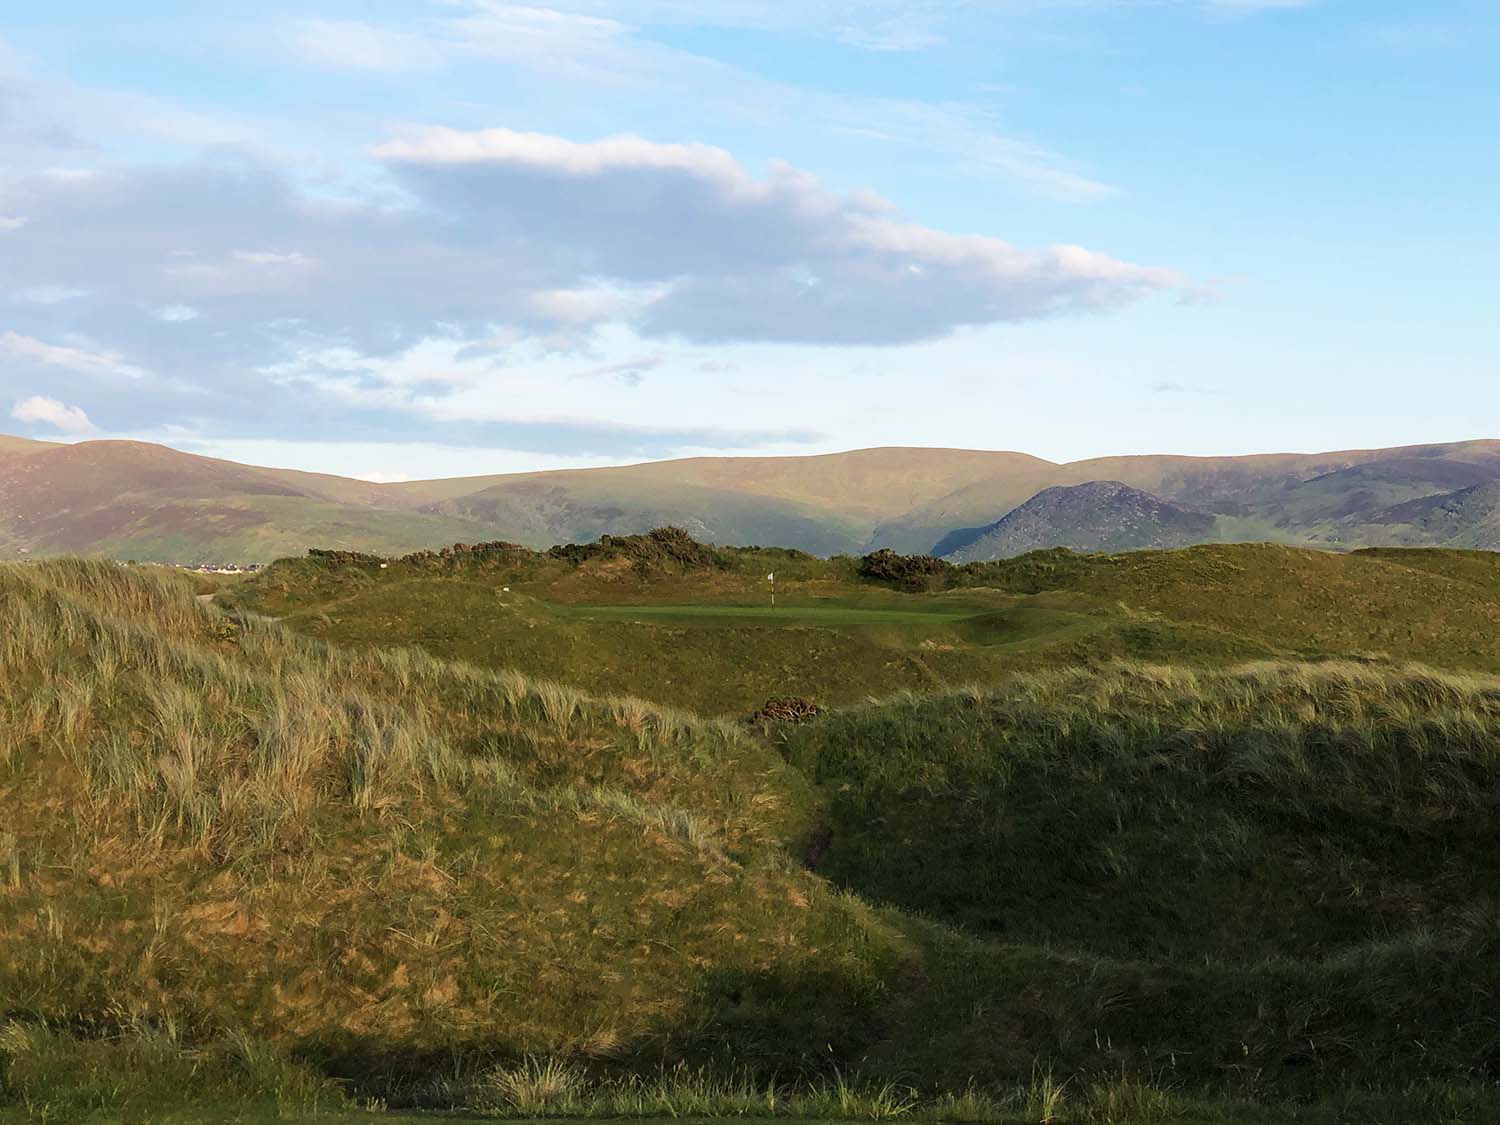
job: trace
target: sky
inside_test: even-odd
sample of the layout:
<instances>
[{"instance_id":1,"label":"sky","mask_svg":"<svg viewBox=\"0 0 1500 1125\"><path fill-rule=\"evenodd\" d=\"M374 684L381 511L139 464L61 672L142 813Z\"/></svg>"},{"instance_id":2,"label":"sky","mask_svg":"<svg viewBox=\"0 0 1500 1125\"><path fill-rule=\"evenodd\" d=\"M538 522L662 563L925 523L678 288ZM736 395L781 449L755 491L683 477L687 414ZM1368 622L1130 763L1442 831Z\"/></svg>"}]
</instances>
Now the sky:
<instances>
[{"instance_id":1,"label":"sky","mask_svg":"<svg viewBox=\"0 0 1500 1125\"><path fill-rule=\"evenodd\" d=\"M0 431L53 440L132 438L230 459L391 480L620 463L691 455L804 454L886 444L1019 450L1056 460L1145 452L1208 454L1319 450L1500 437L1500 219L1495 212L1500 169L1500 7L1491 0L802 0L340 0L232 5L61 1L0 7Z\"/></svg>"}]
</instances>

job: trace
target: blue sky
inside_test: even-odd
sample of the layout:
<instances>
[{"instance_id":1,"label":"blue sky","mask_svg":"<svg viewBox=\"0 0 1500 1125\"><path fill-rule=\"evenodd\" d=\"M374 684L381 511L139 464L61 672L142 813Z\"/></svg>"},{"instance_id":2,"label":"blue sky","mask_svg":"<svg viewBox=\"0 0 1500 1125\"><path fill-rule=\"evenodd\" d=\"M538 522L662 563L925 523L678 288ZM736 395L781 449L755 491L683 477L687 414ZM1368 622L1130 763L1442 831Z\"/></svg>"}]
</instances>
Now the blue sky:
<instances>
[{"instance_id":1,"label":"blue sky","mask_svg":"<svg viewBox=\"0 0 1500 1125\"><path fill-rule=\"evenodd\" d=\"M51 3L0 14L0 406L5 430L44 438L135 437L220 456L388 479L607 463L706 453L800 453L892 443L1018 449L1059 460L1114 453L1310 450L1499 436L1500 370L1495 351L1500 13L1488 0L721 0L383 1L262 5Z\"/></svg>"}]
</instances>

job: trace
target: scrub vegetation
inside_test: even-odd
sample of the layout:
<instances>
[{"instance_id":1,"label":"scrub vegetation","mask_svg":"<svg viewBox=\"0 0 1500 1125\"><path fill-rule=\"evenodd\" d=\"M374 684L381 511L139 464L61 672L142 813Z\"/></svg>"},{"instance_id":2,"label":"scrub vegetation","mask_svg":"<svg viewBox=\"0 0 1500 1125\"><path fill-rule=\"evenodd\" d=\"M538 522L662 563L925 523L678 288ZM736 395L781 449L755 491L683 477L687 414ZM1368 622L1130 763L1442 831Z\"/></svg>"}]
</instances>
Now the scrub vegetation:
<instances>
[{"instance_id":1,"label":"scrub vegetation","mask_svg":"<svg viewBox=\"0 0 1500 1125\"><path fill-rule=\"evenodd\" d=\"M691 1117L1048 1122L1479 1122L1500 1115L1500 818L1500 684L1491 626L1500 586L1484 555L1325 556L1278 548L1201 548L1112 558L1051 553L963 567L812 557L780 550L706 548L664 532L543 553L505 545L392 559L332 553L286 562L216 593L171 572L73 559L0 568L0 1120L281 1120L441 1111L474 1118Z\"/></svg>"}]
</instances>

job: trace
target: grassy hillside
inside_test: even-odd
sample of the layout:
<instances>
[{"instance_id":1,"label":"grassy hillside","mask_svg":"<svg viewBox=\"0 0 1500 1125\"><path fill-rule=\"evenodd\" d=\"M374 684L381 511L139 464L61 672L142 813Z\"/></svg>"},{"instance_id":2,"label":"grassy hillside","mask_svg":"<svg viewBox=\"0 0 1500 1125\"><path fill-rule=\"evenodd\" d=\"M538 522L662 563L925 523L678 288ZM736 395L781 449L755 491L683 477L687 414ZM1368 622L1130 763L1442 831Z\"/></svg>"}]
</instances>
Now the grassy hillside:
<instances>
[{"instance_id":1,"label":"grassy hillside","mask_svg":"<svg viewBox=\"0 0 1500 1125\"><path fill-rule=\"evenodd\" d=\"M1322 454L1227 458L1121 457L1059 465L1019 453L887 447L810 457L684 459L631 466L380 485L324 475L237 465L137 442L98 441L56 446L7 438L0 442L0 555L40 557L79 552L150 561L262 563L318 545L392 555L457 541L509 540L537 548L674 524L715 543L775 543L826 555L887 548L925 554L964 531L989 527L1046 490L1117 481L1160 498L1158 503L1207 513L1215 522L1174 514L1172 534L1116 537L1109 532L1133 521L1139 503L1098 503L1079 513L1058 512L1000 551L1061 545L1110 549L1200 541L1271 541L1345 549L1376 545L1486 547L1498 542L1494 482L1500 479L1500 442L1481 442Z\"/></svg>"},{"instance_id":2,"label":"grassy hillside","mask_svg":"<svg viewBox=\"0 0 1500 1125\"><path fill-rule=\"evenodd\" d=\"M1489 480L1445 494L1414 499L1384 511L1379 518L1394 530L1392 537L1408 543L1444 543L1452 546L1491 550L1500 549L1500 482Z\"/></svg>"},{"instance_id":3,"label":"grassy hillside","mask_svg":"<svg viewBox=\"0 0 1500 1125\"><path fill-rule=\"evenodd\" d=\"M234 590L233 602L315 637L355 645L415 644L435 656L563 680L596 692L623 692L708 714L747 715L773 696L808 696L823 705L840 705L904 690L933 691L991 679L1007 670L1119 658L1182 659L1219 663L1274 655L1280 650L1259 638L1120 605L1121 598L1070 590L1048 596L997 588L1003 579L993 575L982 585L919 598L861 577L856 559L823 560L779 550L713 549L662 533L667 552L653 536L618 539L603 548L543 553L507 548L396 560L325 557L282 561ZM772 609L767 573L776 573L776 607ZM687 544L683 558L669 553L679 543ZM1075 565L1092 566L1080 556L1067 556Z\"/></svg>"},{"instance_id":4,"label":"grassy hillside","mask_svg":"<svg viewBox=\"0 0 1500 1125\"><path fill-rule=\"evenodd\" d=\"M43 446L0 460L0 549L40 555L87 551L119 558L188 563L204 561L257 562L304 550L310 541L358 549L414 549L431 544L435 538L471 538L484 529L469 521L394 509L377 486L335 477L254 468L185 454L159 446L134 442L89 442L73 445Z\"/></svg>"},{"instance_id":5,"label":"grassy hillside","mask_svg":"<svg viewBox=\"0 0 1500 1125\"><path fill-rule=\"evenodd\" d=\"M0 434L0 458L6 458L44 451L52 447L51 443L42 442L6 435Z\"/></svg>"},{"instance_id":6,"label":"grassy hillside","mask_svg":"<svg viewBox=\"0 0 1500 1125\"><path fill-rule=\"evenodd\" d=\"M313 1052L330 1067L379 1068L370 1081L417 1080L400 1063L474 1046L491 1057L553 1051L600 1058L678 1049L702 1029L689 999L738 989L760 973L826 975L830 1008L785 1016L804 1025L802 1050L862 997L893 941L864 913L779 858L806 821L809 787L772 752L732 730L629 701L588 699L566 688L437 664L412 652L338 653L252 619L232 619L198 604L187 586L103 565L63 563L0 571L7 630L1 689L9 882L0 901L0 992L11 1015L82 1028L170 1018L188 1035L229 1026ZM573 970L585 964L605 967L586 981ZM751 1005L752 1021L778 1018Z\"/></svg>"},{"instance_id":7,"label":"grassy hillside","mask_svg":"<svg viewBox=\"0 0 1500 1125\"><path fill-rule=\"evenodd\" d=\"M927 1116L1025 1121L1484 1121L1500 1107L1490 1089L1500 962L1493 896L1500 680L1410 668L1272 663L1201 673L1118 663L999 676L988 689L863 705L770 733L396 649L330 647L279 624L206 606L184 580L96 562L0 566L0 790L9 819L0 837L0 1113L161 1120L172 1106L291 1115L373 1094L404 1105L647 1116L702 1112L881 1117L914 1104Z\"/></svg>"},{"instance_id":8,"label":"grassy hillside","mask_svg":"<svg viewBox=\"0 0 1500 1125\"><path fill-rule=\"evenodd\" d=\"M649 493L684 486L709 489L716 493L764 497L823 510L840 510L860 518L893 516L973 482L1056 468L1051 462L1019 453L948 449L888 447L806 457L691 458L606 469L577 470L454 480L405 483L393 486L393 490L428 502L467 496L492 488L541 481L558 483L585 492L608 481Z\"/></svg>"},{"instance_id":9,"label":"grassy hillside","mask_svg":"<svg viewBox=\"0 0 1500 1125\"><path fill-rule=\"evenodd\" d=\"M1494 785L1500 781L1491 733L1500 714L1494 683L1410 668L1266 663L1215 671L1129 666L1014 676L994 688L864 706L781 734L791 760L830 793L826 846L817 869L842 885L1010 941L1089 949L1121 957L1247 959L1326 956L1400 932L1437 929L1489 900L1483 886L1500 875Z\"/></svg>"},{"instance_id":10,"label":"grassy hillside","mask_svg":"<svg viewBox=\"0 0 1500 1125\"><path fill-rule=\"evenodd\" d=\"M896 692L952 690L1014 671L1125 659L1218 666L1262 658L1416 660L1447 668L1500 669L1500 565L1488 567L1491 556L1450 552L1383 552L1349 555L1251 544L1100 556L1044 551L1008 561L937 568L915 580L923 595L870 575L858 560L692 546L686 559L651 551L646 537L617 540L607 548L547 554L511 548L382 562L377 558L287 559L234 590L236 603L318 638L357 645L413 644L438 657L558 679L598 692L623 692L704 713L744 716L773 696L801 696L834 707ZM776 573L777 607L772 611L767 573Z\"/></svg>"}]
</instances>

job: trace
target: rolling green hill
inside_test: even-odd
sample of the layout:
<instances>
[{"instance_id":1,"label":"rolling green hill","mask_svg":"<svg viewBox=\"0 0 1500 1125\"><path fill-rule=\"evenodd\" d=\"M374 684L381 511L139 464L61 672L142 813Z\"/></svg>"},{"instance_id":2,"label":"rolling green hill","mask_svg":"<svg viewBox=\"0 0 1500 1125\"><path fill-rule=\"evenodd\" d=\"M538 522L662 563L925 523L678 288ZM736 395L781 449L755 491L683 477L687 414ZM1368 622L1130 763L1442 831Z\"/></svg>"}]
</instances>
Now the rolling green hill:
<instances>
[{"instance_id":1,"label":"rolling green hill","mask_svg":"<svg viewBox=\"0 0 1500 1125\"><path fill-rule=\"evenodd\" d=\"M133 1120L341 1115L353 1100L510 1116L886 1118L1031 1122L1484 1122L1500 1110L1495 1091L1500 680L1469 669L1493 661L1498 568L1487 555L1423 551L1340 556L1260 546L1086 557L1059 551L961 568L712 548L665 533L543 553L503 547L424 554L395 563L338 552L280 564L221 596L285 618L207 605L183 576L83 560L0 566L0 1000L0 1119ZM780 645L869 628L880 641L833 640L823 659L851 686L879 682L892 652L1017 646L1016 663L975 666L984 686L900 692L791 723L733 723L513 671L522 631L580 646L578 672L618 625L654 628L723 639L749 628L745 646L702 644L682 674L711 686ZM617 682L673 691L647 666L663 635L621 643ZM1180 639L1168 662L1121 661L1108 638L1139 647ZM771 562L785 586L781 618L757 599ZM405 634L451 601L441 638ZM370 628L353 646L303 635ZM1423 654L1445 657L1449 672L1406 663ZM1294 650L1317 660L1237 657ZM470 643L465 663L433 654ZM928 593L902 575L926 568Z\"/></svg>"},{"instance_id":2,"label":"rolling green hill","mask_svg":"<svg viewBox=\"0 0 1500 1125\"><path fill-rule=\"evenodd\" d=\"M393 555L459 541L508 540L534 547L675 525L714 543L774 543L828 556L888 547L908 554L965 550L965 559L1059 544L1102 549L1201 542L1272 541L1345 549L1381 545L1486 547L1496 543L1493 482L1500 481L1500 443L1486 442L1321 454L1227 458L1121 457L1059 465L1017 453L889 447L814 457L700 458L619 467L381 485L324 475L237 465L138 442L87 442L61 446L7 439L0 443L0 555L36 557L81 552L145 561L263 563L317 546ZM982 533L1049 489L1082 487L1095 490L1092 504L1054 509L1014 543L976 544ZM1130 524L1140 508L1137 492L1178 513L1171 532L1113 538L1108 530ZM1115 482L1136 491L1100 496L1100 482Z\"/></svg>"}]
</instances>

